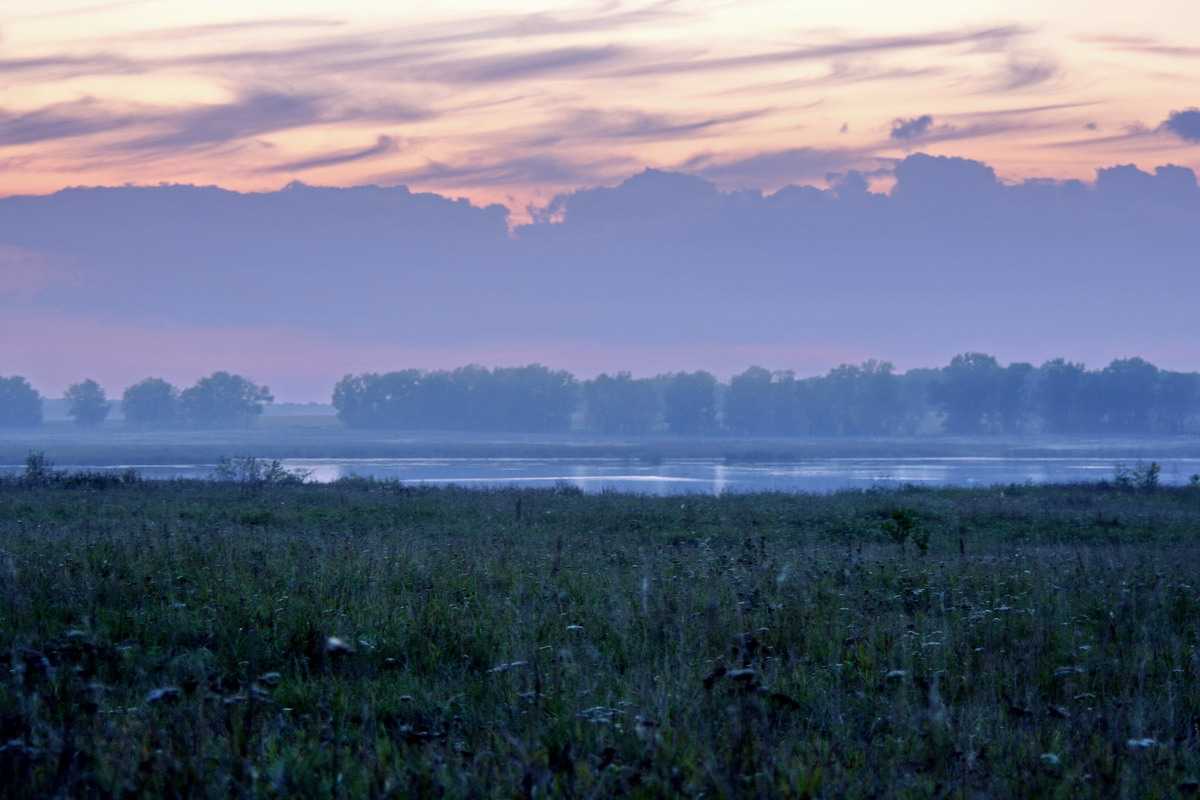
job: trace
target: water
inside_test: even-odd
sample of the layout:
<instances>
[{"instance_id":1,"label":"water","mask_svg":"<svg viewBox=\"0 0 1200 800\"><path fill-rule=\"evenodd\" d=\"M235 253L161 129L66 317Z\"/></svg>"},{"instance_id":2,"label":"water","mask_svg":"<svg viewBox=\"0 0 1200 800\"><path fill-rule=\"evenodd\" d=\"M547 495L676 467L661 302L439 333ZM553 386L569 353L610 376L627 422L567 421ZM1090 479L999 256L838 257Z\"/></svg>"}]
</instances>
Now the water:
<instances>
[{"instance_id":1,"label":"water","mask_svg":"<svg viewBox=\"0 0 1200 800\"><path fill-rule=\"evenodd\" d=\"M590 493L610 490L660 495L758 491L825 492L849 488L896 487L904 484L973 486L1113 480L1116 460L1100 457L1044 457L1012 458L976 457L883 458L818 458L800 462L730 464L718 459L679 459L650 463L618 458L567 459L531 458L488 458L282 459L281 463L287 470L304 471L312 480L326 482L353 475L418 484L494 487L514 486L546 488L566 483ZM212 464L178 464L174 465L124 465L105 469L135 469L145 478L209 477ZM1160 459L1162 484L1183 484L1200 471L1200 459ZM15 464L2 470L20 469Z\"/></svg>"}]
</instances>

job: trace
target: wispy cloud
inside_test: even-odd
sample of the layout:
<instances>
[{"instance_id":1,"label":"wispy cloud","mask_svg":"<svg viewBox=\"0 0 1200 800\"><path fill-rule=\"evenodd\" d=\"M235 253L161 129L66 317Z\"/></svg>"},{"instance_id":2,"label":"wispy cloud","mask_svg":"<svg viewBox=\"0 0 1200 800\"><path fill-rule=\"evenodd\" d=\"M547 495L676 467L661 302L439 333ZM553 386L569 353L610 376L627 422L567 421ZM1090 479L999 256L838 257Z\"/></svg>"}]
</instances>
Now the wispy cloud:
<instances>
[{"instance_id":1,"label":"wispy cloud","mask_svg":"<svg viewBox=\"0 0 1200 800\"><path fill-rule=\"evenodd\" d=\"M168 40L179 40L216 38L243 33L260 33L266 31L328 29L346 26L345 20L330 19L290 17L272 18L166 28L137 34L137 41L145 41L149 39Z\"/></svg>"},{"instance_id":2,"label":"wispy cloud","mask_svg":"<svg viewBox=\"0 0 1200 800\"><path fill-rule=\"evenodd\" d=\"M16 113L0 109L0 147L29 144L83 136L110 131L131 125L147 122L147 117L115 112L105 104L90 97L76 101L56 104L26 113Z\"/></svg>"},{"instance_id":3,"label":"wispy cloud","mask_svg":"<svg viewBox=\"0 0 1200 800\"><path fill-rule=\"evenodd\" d=\"M287 129L311 125L325 119L327 106L326 98L318 95L294 94L268 90L251 92L231 103L196 106L180 111L163 120L163 131L149 134L124 143L125 149L179 149L227 142Z\"/></svg>"},{"instance_id":4,"label":"wispy cloud","mask_svg":"<svg viewBox=\"0 0 1200 800\"><path fill-rule=\"evenodd\" d=\"M153 65L136 59L104 53L96 53L88 55L72 55L64 54L25 58L0 59L0 76L8 76L27 80L32 78L45 81L61 80L85 76L142 74L152 71Z\"/></svg>"},{"instance_id":5,"label":"wispy cloud","mask_svg":"<svg viewBox=\"0 0 1200 800\"><path fill-rule=\"evenodd\" d=\"M1028 29L1018 26L1004 26L969 32L935 32L898 36L849 38L829 43L733 57L687 59L634 66L617 74L625 76L633 76L708 71L722 71L791 62L832 59L855 54L911 50L967 44L1006 42L1028 34Z\"/></svg>"},{"instance_id":6,"label":"wispy cloud","mask_svg":"<svg viewBox=\"0 0 1200 800\"><path fill-rule=\"evenodd\" d=\"M300 172L320 168L345 164L369 159L399 151L399 142L393 137L381 134L375 144L369 147L355 150L343 150L311 158L283 163L263 168L259 171L278 173Z\"/></svg>"},{"instance_id":7,"label":"wispy cloud","mask_svg":"<svg viewBox=\"0 0 1200 800\"><path fill-rule=\"evenodd\" d=\"M810 147L801 147L743 156L714 153L704 153L693 156L676 167L679 171L697 174L718 183L745 186L779 187L785 184L808 180L818 180L828 173L843 171L858 165L868 157L863 151L852 149L826 149Z\"/></svg>"},{"instance_id":8,"label":"wispy cloud","mask_svg":"<svg viewBox=\"0 0 1200 800\"><path fill-rule=\"evenodd\" d=\"M1159 38L1142 36L1102 35L1100 36L1086 36L1078 37L1080 41L1103 46L1107 49L1142 54L1157 55L1186 58L1195 58L1200 57L1200 47L1192 46L1182 46L1163 43Z\"/></svg>"},{"instance_id":9,"label":"wispy cloud","mask_svg":"<svg viewBox=\"0 0 1200 800\"><path fill-rule=\"evenodd\" d=\"M1013 55L1000 70L992 87L994 91L1010 92L1028 89L1051 81L1061 76L1063 70L1057 60L1047 56Z\"/></svg>"},{"instance_id":10,"label":"wispy cloud","mask_svg":"<svg viewBox=\"0 0 1200 800\"><path fill-rule=\"evenodd\" d=\"M492 151L472 153L454 160L428 161L423 166L387 173L373 179L383 183L399 183L419 185L518 187L541 184L556 187L580 185L593 185L626 173L638 166L635 159L613 154L602 156L555 154L532 154L509 156Z\"/></svg>"},{"instance_id":11,"label":"wispy cloud","mask_svg":"<svg viewBox=\"0 0 1200 800\"><path fill-rule=\"evenodd\" d=\"M771 112L769 108L711 117L690 118L674 115L648 112L635 109L578 109L563 113L545 126L550 131L523 141L524 146L536 147L545 146L564 141L597 140L623 140L652 141L665 139L680 140L707 134L714 129L757 118Z\"/></svg>"},{"instance_id":12,"label":"wispy cloud","mask_svg":"<svg viewBox=\"0 0 1200 800\"><path fill-rule=\"evenodd\" d=\"M564 73L577 74L580 69L607 62L612 62L630 52L628 48L609 45L601 47L571 47L475 59L450 61L439 69L435 66L432 72L438 79L459 82L492 82L560 75Z\"/></svg>"}]
</instances>

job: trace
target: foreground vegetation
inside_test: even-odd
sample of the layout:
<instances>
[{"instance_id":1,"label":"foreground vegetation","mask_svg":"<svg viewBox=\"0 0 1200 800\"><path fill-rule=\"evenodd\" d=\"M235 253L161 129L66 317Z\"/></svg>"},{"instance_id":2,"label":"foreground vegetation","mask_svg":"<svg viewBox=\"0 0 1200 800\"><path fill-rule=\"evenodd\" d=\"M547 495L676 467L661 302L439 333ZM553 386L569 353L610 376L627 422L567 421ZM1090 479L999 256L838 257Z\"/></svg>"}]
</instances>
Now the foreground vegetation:
<instances>
[{"instance_id":1,"label":"foreground vegetation","mask_svg":"<svg viewBox=\"0 0 1200 800\"><path fill-rule=\"evenodd\" d=\"M1200 789L1200 577L1200 488L1131 483L1064 486L671 497L581 494L575 491L411 488L362 480L308 486L265 471L240 482L143 482L135 475L59 474L34 460L26 474L0 481L0 796L9 797L907 797L1157 797Z\"/></svg>"}]
</instances>

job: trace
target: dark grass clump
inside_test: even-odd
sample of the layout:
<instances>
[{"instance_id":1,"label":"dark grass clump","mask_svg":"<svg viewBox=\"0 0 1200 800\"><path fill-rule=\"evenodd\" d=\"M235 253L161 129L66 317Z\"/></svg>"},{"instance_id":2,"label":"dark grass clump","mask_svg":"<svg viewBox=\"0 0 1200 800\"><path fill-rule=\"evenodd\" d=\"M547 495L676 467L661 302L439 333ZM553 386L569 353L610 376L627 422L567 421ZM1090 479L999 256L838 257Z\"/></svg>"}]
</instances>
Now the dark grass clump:
<instances>
[{"instance_id":1,"label":"dark grass clump","mask_svg":"<svg viewBox=\"0 0 1200 800\"><path fill-rule=\"evenodd\" d=\"M567 491L412 488L360 479L321 486L289 482L83 481L52 474L45 480L8 479L0 485L0 791L3 797L1116 797L1171 797L1200 788L1199 575L1200 489L1092 485L657 498Z\"/></svg>"}]
</instances>

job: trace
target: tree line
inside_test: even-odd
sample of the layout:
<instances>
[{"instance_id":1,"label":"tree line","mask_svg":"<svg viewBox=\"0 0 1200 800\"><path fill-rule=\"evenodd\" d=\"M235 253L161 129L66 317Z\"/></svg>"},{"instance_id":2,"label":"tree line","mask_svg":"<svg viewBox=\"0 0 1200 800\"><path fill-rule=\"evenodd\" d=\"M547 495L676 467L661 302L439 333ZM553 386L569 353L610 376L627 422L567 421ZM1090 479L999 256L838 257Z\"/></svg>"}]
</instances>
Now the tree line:
<instances>
[{"instance_id":1,"label":"tree line","mask_svg":"<svg viewBox=\"0 0 1200 800\"><path fill-rule=\"evenodd\" d=\"M268 389L240 376L220 371L199 379L193 386L181 390L161 378L147 378L126 388L121 397L122 413L127 424L145 427L239 428L249 424L273 398ZM29 427L41 424L43 417L43 398L22 376L0 377L0 427ZM94 380L88 379L72 385L64 393L69 415L81 426L94 427L107 420L113 407L104 389Z\"/></svg>"},{"instance_id":2,"label":"tree line","mask_svg":"<svg viewBox=\"0 0 1200 800\"><path fill-rule=\"evenodd\" d=\"M793 371L770 371L756 365L722 383L708 372L680 372L639 379L624 371L580 382L567 372L536 366L490 370L479 366L434 371L410 370L345 376L334 389L333 403L343 424L355 428L551 432L575 429L610 434L666 433L688 435L728 433L747 436L879 436L909 434L935 427L952 434L1089 433L1181 433L1200 425L1200 375L1162 370L1140 358L1118 359L1098 371L1058 358L1037 367L1027 363L1000 364L995 357L979 352L956 355L947 366L897 373L891 363L875 360L838 366L825 375L799 379Z\"/></svg>"},{"instance_id":3,"label":"tree line","mask_svg":"<svg viewBox=\"0 0 1200 800\"><path fill-rule=\"evenodd\" d=\"M624 371L581 381L568 372L537 365L489 369L475 364L451 370L408 370L345 376L334 388L332 402L342 423L351 428L488 432L561 432L575 430L624 435L648 434L774 436L886 436L938 431L954 434L1120 434L1175 433L1200 430L1200 374L1163 370L1140 358L1117 359L1099 370L1059 358L1035 367L1027 362L1001 365L993 355L965 352L943 367L896 372L892 364L875 360L838 366L825 375L800 378L791 371L771 371L754 365L725 383L705 371L672 373L639 379ZM134 426L232 428L248 425L272 399L269 390L239 375L219 371L182 390L154 377L128 387L120 398L126 423ZM0 378L0 426L33 426L41 422L41 397L22 377ZM96 381L86 380L67 389L68 413L82 426L98 425L106 419L112 406Z\"/></svg>"}]
</instances>

